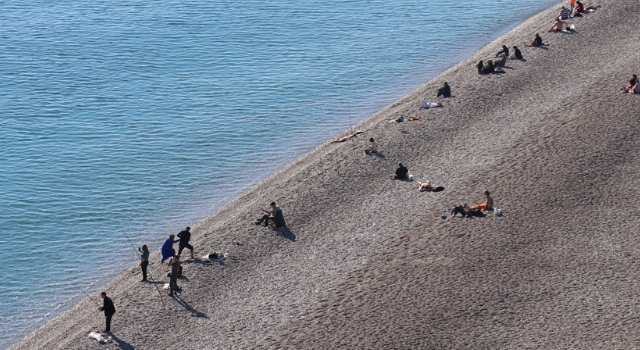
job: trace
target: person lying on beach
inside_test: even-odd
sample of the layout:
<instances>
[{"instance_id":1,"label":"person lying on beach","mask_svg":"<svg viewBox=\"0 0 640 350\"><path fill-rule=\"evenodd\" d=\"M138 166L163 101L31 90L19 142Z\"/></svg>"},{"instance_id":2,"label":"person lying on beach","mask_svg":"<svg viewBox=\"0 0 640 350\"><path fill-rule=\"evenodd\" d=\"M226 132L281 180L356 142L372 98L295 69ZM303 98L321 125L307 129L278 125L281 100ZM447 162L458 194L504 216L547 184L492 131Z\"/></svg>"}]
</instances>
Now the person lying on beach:
<instances>
[{"instance_id":1,"label":"person lying on beach","mask_svg":"<svg viewBox=\"0 0 640 350\"><path fill-rule=\"evenodd\" d=\"M517 46L513 46L514 51L514 55L510 58L515 59L522 60L523 58L521 51L519 50Z\"/></svg>"},{"instance_id":2,"label":"person lying on beach","mask_svg":"<svg viewBox=\"0 0 640 350\"><path fill-rule=\"evenodd\" d=\"M404 179L408 179L408 168L407 168L401 163L399 163L398 167L396 170L394 175L394 179L398 179L402 180Z\"/></svg>"},{"instance_id":3,"label":"person lying on beach","mask_svg":"<svg viewBox=\"0 0 640 350\"><path fill-rule=\"evenodd\" d=\"M369 139L370 145L371 146L367 149L365 151L366 154L370 154L377 153L378 151L378 143L372 138Z\"/></svg>"},{"instance_id":4,"label":"person lying on beach","mask_svg":"<svg viewBox=\"0 0 640 350\"><path fill-rule=\"evenodd\" d=\"M423 98L421 101L421 104L422 108L435 108L442 107L444 106L440 103L431 103L427 101Z\"/></svg>"},{"instance_id":5,"label":"person lying on beach","mask_svg":"<svg viewBox=\"0 0 640 350\"><path fill-rule=\"evenodd\" d=\"M526 45L526 46L531 47L540 47L544 45L542 39L537 32L534 39L530 45Z\"/></svg>"},{"instance_id":6,"label":"person lying on beach","mask_svg":"<svg viewBox=\"0 0 640 350\"><path fill-rule=\"evenodd\" d=\"M405 120L409 121L417 121L421 120L421 116L417 116L415 117L410 117ZM441 107L442 107L441 103L440 106Z\"/></svg>"},{"instance_id":7,"label":"person lying on beach","mask_svg":"<svg viewBox=\"0 0 640 350\"><path fill-rule=\"evenodd\" d=\"M486 198L486 203L474 204L468 209L473 210L493 210L493 199L490 195L489 191L484 191L484 195Z\"/></svg>"},{"instance_id":8,"label":"person lying on beach","mask_svg":"<svg viewBox=\"0 0 640 350\"><path fill-rule=\"evenodd\" d=\"M569 27L567 23L559 19L557 19L555 24L547 31L550 32L558 32L563 31L565 28L569 29Z\"/></svg>"},{"instance_id":9,"label":"person lying on beach","mask_svg":"<svg viewBox=\"0 0 640 350\"><path fill-rule=\"evenodd\" d=\"M420 192L431 191L433 190L433 188L430 182L428 180L424 182L418 182L419 186L419 190Z\"/></svg>"},{"instance_id":10,"label":"person lying on beach","mask_svg":"<svg viewBox=\"0 0 640 350\"><path fill-rule=\"evenodd\" d=\"M495 57L502 57L503 54L505 54L508 58L509 54L509 48L505 45L503 45L501 50L497 52Z\"/></svg>"},{"instance_id":11,"label":"person lying on beach","mask_svg":"<svg viewBox=\"0 0 640 350\"><path fill-rule=\"evenodd\" d=\"M437 97L438 97L442 96L446 98L451 97L451 91L450 87L447 82L444 82L443 87L439 89L438 90Z\"/></svg>"},{"instance_id":12,"label":"person lying on beach","mask_svg":"<svg viewBox=\"0 0 640 350\"><path fill-rule=\"evenodd\" d=\"M336 140L333 140L329 143L333 144L334 143L339 143L348 141L356 137L357 137L358 133L359 134L363 132L359 131L353 134Z\"/></svg>"}]
</instances>

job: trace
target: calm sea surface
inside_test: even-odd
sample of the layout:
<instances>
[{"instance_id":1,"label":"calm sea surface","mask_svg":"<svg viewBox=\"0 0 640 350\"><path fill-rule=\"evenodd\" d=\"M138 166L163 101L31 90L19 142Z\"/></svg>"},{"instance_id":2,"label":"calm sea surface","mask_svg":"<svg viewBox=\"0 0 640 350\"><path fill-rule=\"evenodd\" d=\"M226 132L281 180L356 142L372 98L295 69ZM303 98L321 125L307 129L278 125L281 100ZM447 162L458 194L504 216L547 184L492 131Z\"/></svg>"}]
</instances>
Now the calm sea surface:
<instances>
[{"instance_id":1,"label":"calm sea surface","mask_svg":"<svg viewBox=\"0 0 640 350\"><path fill-rule=\"evenodd\" d=\"M163 0L144 2L91 0L55 1L0 1L0 226L3 232L0 241L0 347L4 349L84 296L137 261L122 229L136 245L147 243L155 250L167 234L193 224L291 160L410 91L524 19L557 1L543 0L523 4L510 0L481 0L473 2L355 0L351 1L273 0Z\"/></svg>"}]
</instances>

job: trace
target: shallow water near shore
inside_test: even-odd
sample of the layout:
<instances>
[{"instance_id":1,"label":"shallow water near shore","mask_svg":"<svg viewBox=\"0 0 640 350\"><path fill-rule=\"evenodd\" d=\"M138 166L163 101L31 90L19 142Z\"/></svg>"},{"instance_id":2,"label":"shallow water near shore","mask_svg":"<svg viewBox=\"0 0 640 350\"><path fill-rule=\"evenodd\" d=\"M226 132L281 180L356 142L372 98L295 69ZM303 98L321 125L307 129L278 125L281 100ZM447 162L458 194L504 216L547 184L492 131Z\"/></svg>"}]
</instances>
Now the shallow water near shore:
<instances>
[{"instance_id":1,"label":"shallow water near shore","mask_svg":"<svg viewBox=\"0 0 640 350\"><path fill-rule=\"evenodd\" d=\"M5 348L136 261L129 238L135 247L145 243L157 250L165 236L196 222L288 162L408 92L532 14L556 2L542 1L523 12L521 4L505 1L482 1L463 11L455 4L408 1L327 3L313 1L241 2L163 1L150 4L99 2L5 4L0 21L0 116L0 199L0 226L5 229L0 245L5 281L0 287L0 348Z\"/></svg>"}]
</instances>

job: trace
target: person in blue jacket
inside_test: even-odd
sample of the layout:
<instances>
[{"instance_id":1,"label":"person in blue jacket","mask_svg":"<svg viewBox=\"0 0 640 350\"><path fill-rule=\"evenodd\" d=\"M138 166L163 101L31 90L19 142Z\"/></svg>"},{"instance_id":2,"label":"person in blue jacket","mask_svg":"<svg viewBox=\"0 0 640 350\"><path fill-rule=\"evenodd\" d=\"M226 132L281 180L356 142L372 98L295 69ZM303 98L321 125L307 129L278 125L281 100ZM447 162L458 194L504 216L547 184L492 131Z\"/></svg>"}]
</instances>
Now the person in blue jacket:
<instances>
[{"instance_id":1,"label":"person in blue jacket","mask_svg":"<svg viewBox=\"0 0 640 350\"><path fill-rule=\"evenodd\" d=\"M160 262L164 262L167 259L171 258L175 255L176 255L175 251L173 248L173 243L179 242L179 240L175 240L175 235L171 234L167 240L164 243L161 250L162 254L162 261Z\"/></svg>"}]
</instances>

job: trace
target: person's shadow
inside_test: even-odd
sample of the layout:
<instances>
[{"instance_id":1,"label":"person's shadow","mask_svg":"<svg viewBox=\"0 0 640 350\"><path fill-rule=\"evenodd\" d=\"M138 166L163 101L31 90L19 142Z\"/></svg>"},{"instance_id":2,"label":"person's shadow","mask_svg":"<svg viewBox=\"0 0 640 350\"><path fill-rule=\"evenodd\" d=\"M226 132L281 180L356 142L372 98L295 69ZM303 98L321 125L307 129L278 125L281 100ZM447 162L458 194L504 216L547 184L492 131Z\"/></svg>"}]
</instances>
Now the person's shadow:
<instances>
[{"instance_id":1,"label":"person's shadow","mask_svg":"<svg viewBox=\"0 0 640 350\"><path fill-rule=\"evenodd\" d=\"M187 302L177 295L174 298L177 303L183 307L188 311L191 312L193 317L204 318L208 318L208 316L200 311L196 310L187 303Z\"/></svg>"},{"instance_id":2,"label":"person's shadow","mask_svg":"<svg viewBox=\"0 0 640 350\"><path fill-rule=\"evenodd\" d=\"M119 349L128 350L135 350L135 347L134 347L130 344L118 338L115 334L111 333L110 335L112 339L117 345Z\"/></svg>"},{"instance_id":3,"label":"person's shadow","mask_svg":"<svg viewBox=\"0 0 640 350\"><path fill-rule=\"evenodd\" d=\"M290 240L290 241L294 242L296 241L296 237L294 233L287 227L286 226L282 227L280 227L270 226L270 228L278 234L278 235Z\"/></svg>"}]
</instances>

